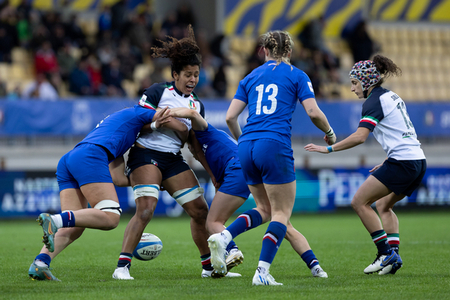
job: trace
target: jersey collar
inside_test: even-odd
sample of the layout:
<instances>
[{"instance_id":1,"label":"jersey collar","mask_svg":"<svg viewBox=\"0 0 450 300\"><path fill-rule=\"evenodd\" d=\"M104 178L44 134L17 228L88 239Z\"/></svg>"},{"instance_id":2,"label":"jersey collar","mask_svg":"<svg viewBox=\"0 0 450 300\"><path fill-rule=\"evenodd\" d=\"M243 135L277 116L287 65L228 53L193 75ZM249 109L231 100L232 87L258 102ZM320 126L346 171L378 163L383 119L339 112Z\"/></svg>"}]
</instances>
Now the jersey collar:
<instances>
[{"instance_id":1,"label":"jersey collar","mask_svg":"<svg viewBox=\"0 0 450 300\"><path fill-rule=\"evenodd\" d=\"M186 98L192 95L190 94L184 94L176 88L175 83L175 81L172 81L172 85L177 94L178 94L183 97L187 97Z\"/></svg>"}]
</instances>

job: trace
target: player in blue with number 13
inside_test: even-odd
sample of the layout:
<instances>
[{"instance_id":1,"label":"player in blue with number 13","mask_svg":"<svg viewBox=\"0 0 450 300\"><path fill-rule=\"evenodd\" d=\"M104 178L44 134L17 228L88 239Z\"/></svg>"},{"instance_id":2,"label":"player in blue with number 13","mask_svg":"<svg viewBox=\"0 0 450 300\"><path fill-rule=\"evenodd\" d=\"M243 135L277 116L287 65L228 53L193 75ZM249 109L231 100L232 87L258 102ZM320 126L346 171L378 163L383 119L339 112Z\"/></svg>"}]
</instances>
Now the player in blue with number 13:
<instances>
[{"instance_id":1,"label":"player in blue with number 13","mask_svg":"<svg viewBox=\"0 0 450 300\"><path fill-rule=\"evenodd\" d=\"M267 221L271 221L264 236L258 266L252 281L252 285L280 285L269 273L270 266L285 235L295 200L296 185L293 152L291 145L291 118L299 100L314 124L326 134L324 140L330 145L337 141L326 117L316 103L311 81L305 73L290 64L293 42L289 34L284 31L272 31L263 35L261 39L265 54L266 62L252 72L241 81L235 96L229 107L226 118L230 131L238 141L238 152L245 179L257 205L255 209L244 212L249 218L238 218L223 231L213 235L208 239L211 250L211 260L216 272L227 273L224 255L227 244L239 234L249 229L254 228ZM247 105L250 113L242 133L237 119Z\"/></svg>"}]
</instances>

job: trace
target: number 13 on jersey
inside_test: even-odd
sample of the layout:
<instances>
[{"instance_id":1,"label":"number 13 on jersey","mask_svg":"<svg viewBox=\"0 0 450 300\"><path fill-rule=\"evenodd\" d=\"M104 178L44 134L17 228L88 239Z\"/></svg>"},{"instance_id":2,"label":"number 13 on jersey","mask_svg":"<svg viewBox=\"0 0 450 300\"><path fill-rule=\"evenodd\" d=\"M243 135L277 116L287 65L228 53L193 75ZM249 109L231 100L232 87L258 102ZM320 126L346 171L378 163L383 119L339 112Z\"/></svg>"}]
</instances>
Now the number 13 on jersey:
<instances>
[{"instance_id":1,"label":"number 13 on jersey","mask_svg":"<svg viewBox=\"0 0 450 300\"><path fill-rule=\"evenodd\" d=\"M256 110L256 115L260 115L261 113L261 107L262 109L263 114L271 114L275 112L277 105L277 101L276 97L278 93L278 86L275 84L270 84L266 87L265 88L263 84L256 86L256 91L258 92L258 96ZM267 98L270 102L271 100L270 108L266 105L262 106L262 104L263 98Z\"/></svg>"}]
</instances>

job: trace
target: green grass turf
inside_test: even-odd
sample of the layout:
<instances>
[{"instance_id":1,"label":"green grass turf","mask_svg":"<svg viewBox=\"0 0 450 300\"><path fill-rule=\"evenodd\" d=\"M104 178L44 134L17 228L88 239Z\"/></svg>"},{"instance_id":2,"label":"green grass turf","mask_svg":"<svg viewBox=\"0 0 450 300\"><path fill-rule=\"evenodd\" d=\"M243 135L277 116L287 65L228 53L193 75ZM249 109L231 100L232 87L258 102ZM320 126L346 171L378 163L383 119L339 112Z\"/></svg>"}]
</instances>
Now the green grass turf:
<instances>
[{"instance_id":1,"label":"green grass turf","mask_svg":"<svg viewBox=\"0 0 450 300\"><path fill-rule=\"evenodd\" d=\"M312 277L309 270L287 241L283 242L271 268L271 273L278 282L282 282L285 286L252 286L251 281L258 261L262 236L266 228L265 224L240 236L235 240L245 256L244 264L232 270L242 274L242 278L204 279L200 277L201 270L199 253L190 236L189 221L186 217L178 218L155 218L144 230L160 237L164 246L162 253L157 259L148 262L133 260L131 273L135 281L118 281L111 278L116 265L121 246L123 233L130 216L123 216L118 228L107 232L87 229L82 237L60 254L52 263L53 274L63 282L34 281L29 278L27 272L30 264L40 249L42 230L34 220L0 220L1 251L0 288L0 299L201 299L426 299L450 299L450 213L448 209L440 212L398 212L401 227L400 238L400 252L405 266L393 276L365 275L362 270L375 259L376 249L358 217L352 212L329 214L306 214L294 215L291 220L294 226L305 235L329 278L325 279Z\"/></svg>"}]
</instances>

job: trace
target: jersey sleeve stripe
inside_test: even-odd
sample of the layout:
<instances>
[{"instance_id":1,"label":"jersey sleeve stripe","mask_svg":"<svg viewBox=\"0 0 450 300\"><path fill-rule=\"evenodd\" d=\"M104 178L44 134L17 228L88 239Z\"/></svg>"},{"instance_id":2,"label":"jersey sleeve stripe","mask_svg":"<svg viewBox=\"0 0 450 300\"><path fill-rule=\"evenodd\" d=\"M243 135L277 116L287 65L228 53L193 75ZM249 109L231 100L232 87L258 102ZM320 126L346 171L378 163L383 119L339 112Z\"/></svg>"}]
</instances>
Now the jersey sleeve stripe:
<instances>
[{"instance_id":1,"label":"jersey sleeve stripe","mask_svg":"<svg viewBox=\"0 0 450 300\"><path fill-rule=\"evenodd\" d=\"M360 121L360 123L365 122L372 124L374 126L376 126L378 123L380 121L375 118L368 116L364 116Z\"/></svg>"}]
</instances>

